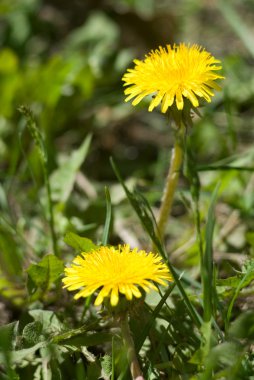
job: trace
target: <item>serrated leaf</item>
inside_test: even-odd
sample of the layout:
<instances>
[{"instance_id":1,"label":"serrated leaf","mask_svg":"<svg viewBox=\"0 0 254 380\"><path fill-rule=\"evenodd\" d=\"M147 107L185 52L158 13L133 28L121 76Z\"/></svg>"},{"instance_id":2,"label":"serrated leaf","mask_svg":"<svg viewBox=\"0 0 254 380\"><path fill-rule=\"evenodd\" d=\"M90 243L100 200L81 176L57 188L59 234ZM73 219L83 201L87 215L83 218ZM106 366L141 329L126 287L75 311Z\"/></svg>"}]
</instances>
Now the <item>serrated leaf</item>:
<instances>
[{"instance_id":1,"label":"serrated leaf","mask_svg":"<svg viewBox=\"0 0 254 380\"><path fill-rule=\"evenodd\" d=\"M64 329L64 325L63 324L57 317L53 311L46 310L42 310L38 309L39 310L33 310L29 311L29 314L33 317L34 321L39 322L42 326L42 332L45 334L55 334L59 333Z\"/></svg>"},{"instance_id":2,"label":"serrated leaf","mask_svg":"<svg viewBox=\"0 0 254 380\"><path fill-rule=\"evenodd\" d=\"M57 343L71 338L85 333L86 333L88 329L89 328L85 325L79 328L75 329L72 329L65 332L57 335L53 337L52 341L53 343Z\"/></svg>"},{"instance_id":3,"label":"serrated leaf","mask_svg":"<svg viewBox=\"0 0 254 380\"><path fill-rule=\"evenodd\" d=\"M243 271L243 272L235 276L233 276L223 279L219 279L216 281L216 285L220 287L227 287L236 288L240 285L240 289L244 288L250 284L250 282L254 280L254 263L250 262L247 267Z\"/></svg>"},{"instance_id":4,"label":"serrated leaf","mask_svg":"<svg viewBox=\"0 0 254 380\"><path fill-rule=\"evenodd\" d=\"M11 353L11 360L12 364L20 364L24 361L23 360L29 361L32 360L37 350L45 346L47 344L44 342L40 342L30 348L13 351Z\"/></svg>"},{"instance_id":5,"label":"serrated leaf","mask_svg":"<svg viewBox=\"0 0 254 380\"><path fill-rule=\"evenodd\" d=\"M41 336L43 327L41 322L37 321L29 323L24 327L22 334L22 336L24 340L26 345L31 346L36 344L40 342L41 340Z\"/></svg>"},{"instance_id":6,"label":"serrated leaf","mask_svg":"<svg viewBox=\"0 0 254 380\"><path fill-rule=\"evenodd\" d=\"M216 286L223 287L227 287L236 288L241 280L241 276L233 276L223 279L217 279L216 282Z\"/></svg>"},{"instance_id":7,"label":"serrated leaf","mask_svg":"<svg viewBox=\"0 0 254 380\"><path fill-rule=\"evenodd\" d=\"M240 279L235 289L234 294L232 298L228 308L225 322L226 328L228 328L231 315L234 304L241 290L242 289L248 285L254 278L254 260L250 260L252 261L246 263L243 269L243 273L241 274Z\"/></svg>"},{"instance_id":8,"label":"serrated leaf","mask_svg":"<svg viewBox=\"0 0 254 380\"><path fill-rule=\"evenodd\" d=\"M88 252L97 248L97 247L90 239L83 237L80 236L72 232L67 232L67 233L64 238L64 242L79 252Z\"/></svg>"},{"instance_id":9,"label":"serrated leaf","mask_svg":"<svg viewBox=\"0 0 254 380\"><path fill-rule=\"evenodd\" d=\"M87 333L80 336L74 336L65 340L60 342L59 344L65 345L69 345L78 347L87 346L96 346L109 342L111 342L112 338L112 334L100 332L101 333L93 333L89 332L91 333Z\"/></svg>"},{"instance_id":10,"label":"serrated leaf","mask_svg":"<svg viewBox=\"0 0 254 380\"><path fill-rule=\"evenodd\" d=\"M56 335L52 338L52 343L60 344L62 345L75 346L77 347L95 345L102 344L102 343L110 341L112 338L112 334L108 333L92 333L88 331L88 327L85 325L78 328L76 329L72 329Z\"/></svg>"}]
</instances>

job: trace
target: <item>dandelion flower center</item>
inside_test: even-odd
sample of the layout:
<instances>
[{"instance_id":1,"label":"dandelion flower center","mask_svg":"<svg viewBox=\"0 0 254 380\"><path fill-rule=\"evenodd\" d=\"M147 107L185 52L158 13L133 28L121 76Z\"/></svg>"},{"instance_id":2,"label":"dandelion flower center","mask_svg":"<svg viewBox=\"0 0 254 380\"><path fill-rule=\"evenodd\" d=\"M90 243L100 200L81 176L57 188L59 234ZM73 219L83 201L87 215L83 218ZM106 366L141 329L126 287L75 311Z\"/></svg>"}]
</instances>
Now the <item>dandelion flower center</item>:
<instances>
[{"instance_id":1,"label":"dandelion flower center","mask_svg":"<svg viewBox=\"0 0 254 380\"><path fill-rule=\"evenodd\" d=\"M133 296L138 298L142 295L140 288L148 292L151 288L157 290L154 282L162 285L166 285L165 280L172 281L172 277L166 265L161 260L160 256L140 250L136 249L131 250L129 245L121 245L117 248L103 246L89 253L83 253L75 258L70 267L65 269L65 276L63 279L64 287L70 290L80 290L73 298L87 297L99 290L99 292L95 301L95 305L100 305L105 297L110 297L111 306L116 306L119 301L119 293L124 294L127 300L132 300Z\"/></svg>"},{"instance_id":2,"label":"dandelion flower center","mask_svg":"<svg viewBox=\"0 0 254 380\"><path fill-rule=\"evenodd\" d=\"M220 62L204 49L198 45L188 46L183 44L173 46L167 45L166 48L160 47L156 50L149 53L143 61L138 60L134 60L135 68L127 70L122 79L125 82L123 86L128 86L125 90L126 97L125 102L134 99L131 104L136 105L146 96L153 95L153 98L147 110L151 111L161 103L161 110L164 114L175 101L177 109L182 110L185 102L188 98L194 108L199 106L199 98L204 98L207 102L211 102L211 98L214 94L212 89L221 90L220 86L214 80L225 78L215 72L221 69Z\"/></svg>"}]
</instances>

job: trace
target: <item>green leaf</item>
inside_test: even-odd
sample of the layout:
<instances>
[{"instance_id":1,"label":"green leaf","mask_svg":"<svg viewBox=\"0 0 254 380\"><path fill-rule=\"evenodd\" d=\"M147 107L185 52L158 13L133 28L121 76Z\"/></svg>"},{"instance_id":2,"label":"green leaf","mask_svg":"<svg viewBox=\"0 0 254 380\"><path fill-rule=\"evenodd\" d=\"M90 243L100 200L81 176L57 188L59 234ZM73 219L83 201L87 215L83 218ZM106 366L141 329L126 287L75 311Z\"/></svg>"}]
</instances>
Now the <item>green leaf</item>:
<instances>
[{"instance_id":1,"label":"green leaf","mask_svg":"<svg viewBox=\"0 0 254 380\"><path fill-rule=\"evenodd\" d=\"M42 323L38 321L33 322L29 323L24 327L22 334L22 336L25 342L28 346L32 346L40 342L41 340L42 331L43 327Z\"/></svg>"},{"instance_id":2,"label":"green leaf","mask_svg":"<svg viewBox=\"0 0 254 380\"><path fill-rule=\"evenodd\" d=\"M74 336L65 340L59 342L59 344L63 345L67 345L79 347L86 346L96 346L100 345L104 343L111 342L112 338L112 334L108 333L98 332L100 333L93 333L89 332L80 336Z\"/></svg>"},{"instance_id":3,"label":"green leaf","mask_svg":"<svg viewBox=\"0 0 254 380\"><path fill-rule=\"evenodd\" d=\"M62 345L74 346L77 347L95 345L102 344L103 342L107 342L111 341L112 337L112 334L108 333L92 333L88 331L88 326L85 325L81 327L76 329L72 329L56 335L52 338L52 343L56 343Z\"/></svg>"},{"instance_id":4,"label":"green leaf","mask_svg":"<svg viewBox=\"0 0 254 380\"><path fill-rule=\"evenodd\" d=\"M13 322L11 323L6 325L0 326L0 350L6 351L7 350L11 350L15 345L17 335L18 323L19 322Z\"/></svg>"},{"instance_id":5,"label":"green leaf","mask_svg":"<svg viewBox=\"0 0 254 380\"><path fill-rule=\"evenodd\" d=\"M54 343L58 343L62 341L65 341L71 338L85 333L88 331L88 327L85 325L79 328L75 329L71 329L67 331L60 334L55 335L52 339L53 344Z\"/></svg>"},{"instance_id":6,"label":"green leaf","mask_svg":"<svg viewBox=\"0 0 254 380\"><path fill-rule=\"evenodd\" d=\"M17 364L15 365L21 364L24 360L28 361L33 359L34 355L38 349L39 349L46 346L46 343L44 342L40 342L30 348L13 351L11 353L11 358L12 364Z\"/></svg>"},{"instance_id":7,"label":"green leaf","mask_svg":"<svg viewBox=\"0 0 254 380\"><path fill-rule=\"evenodd\" d=\"M67 233L64 238L64 242L79 252L88 252L97 248L97 247L90 239L83 237L80 236L72 232L67 232Z\"/></svg>"},{"instance_id":8,"label":"green leaf","mask_svg":"<svg viewBox=\"0 0 254 380\"><path fill-rule=\"evenodd\" d=\"M54 171L50 178L50 183L52 200L56 202L65 203L69 197L72 191L75 181L77 172L84 161L87 155L89 148L91 140L91 135L88 135L80 147L72 152L66 161L64 161L58 169Z\"/></svg>"},{"instance_id":9,"label":"green leaf","mask_svg":"<svg viewBox=\"0 0 254 380\"><path fill-rule=\"evenodd\" d=\"M241 289L249 285L254 279L254 263L253 261L252 268L253 269L248 270L247 273L244 271L240 274L223 279L219 279L216 281L216 285L220 287L229 287L234 289L240 286L240 290Z\"/></svg>"},{"instance_id":10,"label":"green leaf","mask_svg":"<svg viewBox=\"0 0 254 380\"><path fill-rule=\"evenodd\" d=\"M211 326L211 320L207 322L204 321L201 326L200 331L202 335L202 339L200 348L193 355L190 360L190 363L201 365L203 365L204 361L207 357L210 351L211 337L211 331L212 333Z\"/></svg>"},{"instance_id":11,"label":"green leaf","mask_svg":"<svg viewBox=\"0 0 254 380\"><path fill-rule=\"evenodd\" d=\"M21 257L20 246L23 242L16 227L13 226L11 221L1 215L0 218L0 250L1 254L0 259L0 272L3 272L3 275L5 275L11 279L12 276L14 278L22 274L22 261ZM14 284L11 286L14 287Z\"/></svg>"},{"instance_id":12,"label":"green leaf","mask_svg":"<svg viewBox=\"0 0 254 380\"><path fill-rule=\"evenodd\" d=\"M6 372L6 379L4 376L3 379L10 380L18 380L19 378L13 368L12 364L11 349L12 351L15 347L17 339L18 323L19 322L13 322L11 323L0 327L0 365L1 369L3 367ZM0 369L0 377L2 374L2 370L1 371Z\"/></svg>"},{"instance_id":13,"label":"green leaf","mask_svg":"<svg viewBox=\"0 0 254 380\"><path fill-rule=\"evenodd\" d=\"M69 36L65 43L66 54L71 55L75 54L79 50L83 51L84 47L89 56L89 61L93 71L97 75L103 75L103 65L105 65L105 61L112 55L112 48L117 42L119 35L119 30L117 26L104 12L98 11L93 11L82 26L74 30Z\"/></svg>"},{"instance_id":14,"label":"green leaf","mask_svg":"<svg viewBox=\"0 0 254 380\"><path fill-rule=\"evenodd\" d=\"M217 368L230 367L238 361L239 358L241 362L241 356L243 353L243 347L237 342L224 342L217 345L210 350L210 352L205 361L204 367L204 371L202 373L198 378L200 380L210 380L218 377L213 377L213 371L217 369ZM224 376L217 379L233 379L233 376L225 377ZM234 379L238 379L235 376ZM234 358L234 360L231 359Z\"/></svg>"},{"instance_id":15,"label":"green leaf","mask_svg":"<svg viewBox=\"0 0 254 380\"><path fill-rule=\"evenodd\" d=\"M228 333L231 338L244 339L246 339L252 341L254 340L254 327L253 329L254 323L254 314L253 310L251 310L239 315L235 321L231 323Z\"/></svg>"},{"instance_id":16,"label":"green leaf","mask_svg":"<svg viewBox=\"0 0 254 380\"><path fill-rule=\"evenodd\" d=\"M223 279L217 279L216 282L216 286L221 287L225 287L236 288L239 284L242 278L242 276L236 275L238 276L233 276Z\"/></svg>"},{"instance_id":17,"label":"green leaf","mask_svg":"<svg viewBox=\"0 0 254 380\"><path fill-rule=\"evenodd\" d=\"M42 310L38 309L39 310L33 310L29 311L29 315L31 315L35 322L39 322L42 326L42 332L47 335L50 334L58 334L62 331L63 331L64 327L63 323L59 320L53 311L46 310Z\"/></svg>"},{"instance_id":18,"label":"green leaf","mask_svg":"<svg viewBox=\"0 0 254 380\"><path fill-rule=\"evenodd\" d=\"M63 264L62 260L58 259L55 255L49 254L44 257L38 264L32 264L27 270L29 280L28 283L28 290L31 295L35 293L39 289L41 290L42 294L46 292L49 288L52 283L56 281L63 272L64 268L64 264Z\"/></svg>"},{"instance_id":19,"label":"green leaf","mask_svg":"<svg viewBox=\"0 0 254 380\"><path fill-rule=\"evenodd\" d=\"M225 322L226 329L228 328L231 315L234 304L242 288L246 287L253 279L254 277L254 260L252 260L246 264L243 272L239 282L236 288L228 308L226 317Z\"/></svg>"}]
</instances>

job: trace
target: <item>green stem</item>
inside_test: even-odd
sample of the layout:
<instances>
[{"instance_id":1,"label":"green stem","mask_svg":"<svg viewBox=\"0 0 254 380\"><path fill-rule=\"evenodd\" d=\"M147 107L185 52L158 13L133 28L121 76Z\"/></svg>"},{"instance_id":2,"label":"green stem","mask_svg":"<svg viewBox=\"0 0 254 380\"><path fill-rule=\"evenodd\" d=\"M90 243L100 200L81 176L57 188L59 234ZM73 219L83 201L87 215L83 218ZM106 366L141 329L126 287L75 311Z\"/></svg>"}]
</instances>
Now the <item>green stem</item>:
<instances>
[{"instance_id":1,"label":"green stem","mask_svg":"<svg viewBox=\"0 0 254 380\"><path fill-rule=\"evenodd\" d=\"M204 255L203 248L203 243L201 227L201 220L200 215L199 204L198 199L195 203L195 211L194 209L196 225L197 241L199 249L200 257L200 266L201 272L202 274L203 262Z\"/></svg>"},{"instance_id":2,"label":"green stem","mask_svg":"<svg viewBox=\"0 0 254 380\"><path fill-rule=\"evenodd\" d=\"M119 324L121 330L124 343L127 349L127 354L130 367L130 370L132 377L133 380L144 380L140 366L137 357L135 349L134 342L132 338L128 322L128 315L127 313L121 316L120 315Z\"/></svg>"},{"instance_id":3,"label":"green stem","mask_svg":"<svg viewBox=\"0 0 254 380\"><path fill-rule=\"evenodd\" d=\"M174 146L172 152L171 161L167 178L164 189L162 201L157 222L158 230L158 234L161 240L163 240L165 232L166 224L167 224L172 205L173 201L174 194L178 183L179 175L183 159L183 154L182 133L182 129L181 126L177 132Z\"/></svg>"},{"instance_id":4,"label":"green stem","mask_svg":"<svg viewBox=\"0 0 254 380\"><path fill-rule=\"evenodd\" d=\"M48 174L48 170L46 166L47 165L47 161L43 167L44 175L44 179L46 187L47 196L49 211L49 224L51 235L52 242L54 254L57 256L59 256L58 246L57 243L57 239L55 229L54 213L53 208L52 200L50 183Z\"/></svg>"}]
</instances>

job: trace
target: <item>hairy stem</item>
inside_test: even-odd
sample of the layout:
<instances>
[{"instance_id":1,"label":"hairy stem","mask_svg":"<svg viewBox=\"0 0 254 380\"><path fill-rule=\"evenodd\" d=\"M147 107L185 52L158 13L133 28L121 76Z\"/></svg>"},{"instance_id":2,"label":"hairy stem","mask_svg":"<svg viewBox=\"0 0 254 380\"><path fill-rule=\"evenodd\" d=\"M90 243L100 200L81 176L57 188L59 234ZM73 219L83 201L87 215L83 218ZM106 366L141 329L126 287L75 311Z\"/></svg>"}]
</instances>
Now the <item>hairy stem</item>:
<instances>
[{"instance_id":1,"label":"hairy stem","mask_svg":"<svg viewBox=\"0 0 254 380\"><path fill-rule=\"evenodd\" d=\"M127 349L127 354L130 367L130 371L132 376L132 380L144 380L140 366L137 357L135 349L134 342L132 338L128 322L128 314L126 313L120 317L119 323L121 330L124 343Z\"/></svg>"},{"instance_id":2,"label":"hairy stem","mask_svg":"<svg viewBox=\"0 0 254 380\"><path fill-rule=\"evenodd\" d=\"M168 175L166 181L162 198L162 202L160 207L159 214L157 222L158 230L158 234L161 240L163 240L166 226L172 206L174 194L178 183L179 175L183 159L183 152L182 131L180 127L178 132L177 130L175 142L172 152L171 160Z\"/></svg>"}]
</instances>

